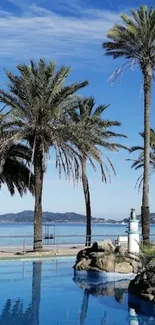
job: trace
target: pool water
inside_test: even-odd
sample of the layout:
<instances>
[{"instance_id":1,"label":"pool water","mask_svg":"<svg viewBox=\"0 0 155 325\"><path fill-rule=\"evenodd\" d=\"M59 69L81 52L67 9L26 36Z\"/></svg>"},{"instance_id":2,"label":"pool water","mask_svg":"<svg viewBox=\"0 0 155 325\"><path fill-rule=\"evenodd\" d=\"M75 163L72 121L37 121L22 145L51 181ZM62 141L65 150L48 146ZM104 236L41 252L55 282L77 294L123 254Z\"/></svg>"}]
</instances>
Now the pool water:
<instances>
[{"instance_id":1,"label":"pool water","mask_svg":"<svg viewBox=\"0 0 155 325\"><path fill-rule=\"evenodd\" d=\"M66 325L70 324L75 325L124 325L128 324L133 325L155 324L155 319L152 317L137 315L134 308L128 307L127 287L129 282L124 280L118 282L104 283L104 281L100 282L75 275L72 268L74 261L72 258L68 259L67 258L50 260L38 261L0 262L0 325Z\"/></svg>"}]
</instances>

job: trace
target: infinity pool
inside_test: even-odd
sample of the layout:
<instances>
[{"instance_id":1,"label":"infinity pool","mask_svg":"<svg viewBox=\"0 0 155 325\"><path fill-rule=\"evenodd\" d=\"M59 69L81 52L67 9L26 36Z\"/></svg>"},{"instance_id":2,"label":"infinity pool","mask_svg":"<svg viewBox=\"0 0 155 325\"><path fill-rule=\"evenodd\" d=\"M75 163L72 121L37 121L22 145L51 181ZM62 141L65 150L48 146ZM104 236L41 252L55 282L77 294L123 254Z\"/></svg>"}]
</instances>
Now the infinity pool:
<instances>
[{"instance_id":1,"label":"infinity pool","mask_svg":"<svg viewBox=\"0 0 155 325\"><path fill-rule=\"evenodd\" d=\"M153 318L136 314L134 309L128 307L127 289L128 285L128 281L123 281L107 283L99 283L82 278L74 275L72 267L74 259L65 259L46 260L42 262L38 261L0 262L0 325L66 325L70 324L75 325L124 325L128 324L133 325L155 324L155 319Z\"/></svg>"}]
</instances>

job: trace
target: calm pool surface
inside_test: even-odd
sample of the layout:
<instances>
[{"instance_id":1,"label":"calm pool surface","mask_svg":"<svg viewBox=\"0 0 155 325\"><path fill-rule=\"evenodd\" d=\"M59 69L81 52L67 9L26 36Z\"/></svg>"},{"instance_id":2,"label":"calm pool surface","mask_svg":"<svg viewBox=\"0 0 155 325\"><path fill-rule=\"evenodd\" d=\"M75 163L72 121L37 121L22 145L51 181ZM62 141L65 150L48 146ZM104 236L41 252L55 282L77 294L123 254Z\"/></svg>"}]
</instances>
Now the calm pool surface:
<instances>
[{"instance_id":1,"label":"calm pool surface","mask_svg":"<svg viewBox=\"0 0 155 325\"><path fill-rule=\"evenodd\" d=\"M155 324L155 318L136 314L134 309L128 307L128 300L127 293L128 281L124 281L107 283L99 282L90 279L88 280L83 277L75 276L72 267L74 259L57 259L55 260L48 260L41 262L36 261L4 262L0 262L0 325L63 325L67 324L78 325L116 325L127 324L134 325Z\"/></svg>"}]
</instances>

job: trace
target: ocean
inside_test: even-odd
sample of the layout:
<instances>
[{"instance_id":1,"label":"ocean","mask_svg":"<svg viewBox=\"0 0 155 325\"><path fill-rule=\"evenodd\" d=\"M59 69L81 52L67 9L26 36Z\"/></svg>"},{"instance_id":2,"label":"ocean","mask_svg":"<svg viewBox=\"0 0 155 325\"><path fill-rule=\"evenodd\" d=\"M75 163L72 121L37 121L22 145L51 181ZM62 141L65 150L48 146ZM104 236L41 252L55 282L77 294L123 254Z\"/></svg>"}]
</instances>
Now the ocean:
<instances>
[{"instance_id":1,"label":"ocean","mask_svg":"<svg viewBox=\"0 0 155 325\"><path fill-rule=\"evenodd\" d=\"M54 239L50 240L46 240L46 244L79 244L85 242L85 233L86 229L85 224L61 223L56 223L48 228L43 226L43 234L45 235L49 230L49 234L53 235ZM10 246L23 245L24 240L26 245L31 245L33 238L33 224L27 223L22 224L16 223L4 223L0 225L0 246ZM127 235L127 225L99 224L93 224L92 229L92 242L105 239L106 237L110 237L113 241L115 239L120 235ZM153 241L155 238L155 225L151 225L151 237ZM15 237L13 236L21 236L21 238Z\"/></svg>"}]
</instances>

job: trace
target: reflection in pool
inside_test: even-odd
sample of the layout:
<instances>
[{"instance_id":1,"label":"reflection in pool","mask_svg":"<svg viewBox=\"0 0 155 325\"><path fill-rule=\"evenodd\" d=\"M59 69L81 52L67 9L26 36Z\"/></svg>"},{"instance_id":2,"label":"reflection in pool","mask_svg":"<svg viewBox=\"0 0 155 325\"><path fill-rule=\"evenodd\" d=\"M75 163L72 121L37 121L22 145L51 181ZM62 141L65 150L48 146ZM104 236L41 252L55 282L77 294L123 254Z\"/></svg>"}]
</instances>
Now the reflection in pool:
<instances>
[{"instance_id":1,"label":"reflection in pool","mask_svg":"<svg viewBox=\"0 0 155 325\"><path fill-rule=\"evenodd\" d=\"M73 259L57 259L53 260L46 260L42 262L21 261L19 262L0 262L0 325L68 325L128 325L136 325L155 324L155 319L150 317L144 316L137 314L135 310L132 306L128 307L128 302L127 289L129 281L121 281L105 283L92 278L88 278L74 274L72 269Z\"/></svg>"},{"instance_id":2,"label":"reflection in pool","mask_svg":"<svg viewBox=\"0 0 155 325\"><path fill-rule=\"evenodd\" d=\"M85 273L75 272L73 280L83 291L83 301L81 306L80 325L84 325L87 317L87 313L89 304L89 298L91 295L97 298L97 301L105 306L105 305L109 304L110 308L124 310L128 313L126 320L121 317L120 324L126 324L127 319L129 325L144 325L148 324L153 325L155 324L155 311L154 304L143 301L141 301L141 310L139 307L139 300L134 296L127 297L128 287L130 280L114 281L107 282L107 277L106 280L99 281L97 277L92 277ZM106 320L107 314L105 314L104 320L104 324L109 324ZM113 299L107 299L103 299L106 297L113 297ZM117 318L115 323L116 325Z\"/></svg>"}]
</instances>

